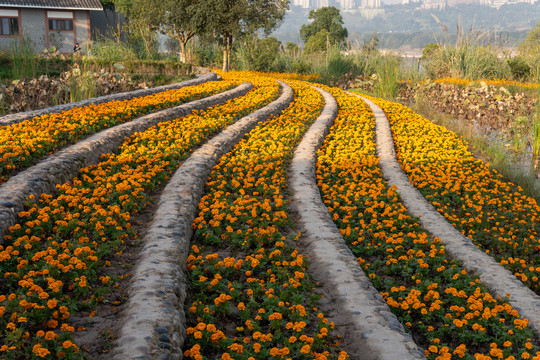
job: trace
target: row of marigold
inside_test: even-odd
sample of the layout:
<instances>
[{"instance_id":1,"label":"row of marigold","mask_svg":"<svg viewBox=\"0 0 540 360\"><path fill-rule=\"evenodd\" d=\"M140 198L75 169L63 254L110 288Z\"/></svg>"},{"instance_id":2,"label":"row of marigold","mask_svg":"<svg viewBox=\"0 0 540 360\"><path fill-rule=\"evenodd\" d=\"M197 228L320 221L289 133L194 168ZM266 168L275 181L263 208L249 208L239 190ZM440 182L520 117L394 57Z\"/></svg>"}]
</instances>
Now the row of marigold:
<instances>
[{"instance_id":1,"label":"row of marigold","mask_svg":"<svg viewBox=\"0 0 540 360\"><path fill-rule=\"evenodd\" d=\"M190 297L187 302L188 328L184 355L189 358L250 359L278 358L285 359L346 359L349 355L340 350L331 334L334 326L316 306L315 285L308 274L306 259L295 246L296 234L287 209L287 170L295 146L309 126L319 115L323 105L322 97L317 91L302 83L291 82L295 92L295 100L281 115L257 127L229 153L224 156L214 170L207 183L207 191L199 205L200 211L193 224L195 234L188 262L191 279Z\"/></svg>"},{"instance_id":2,"label":"row of marigold","mask_svg":"<svg viewBox=\"0 0 540 360\"><path fill-rule=\"evenodd\" d=\"M536 293L540 295L540 258L538 254L540 247L540 207L536 200L524 193L523 189L509 182L504 181L501 175L487 164L475 158L468 148L466 143L455 134L440 126L435 125L406 107L396 103L377 100L391 122L398 156L404 170L408 175L411 181L441 214L465 235L472 239L477 246L493 257Z\"/></svg>"},{"instance_id":3,"label":"row of marigold","mask_svg":"<svg viewBox=\"0 0 540 360\"><path fill-rule=\"evenodd\" d=\"M538 83L526 82L521 82L513 80L501 79L493 79L489 80L488 79L480 81L487 85L498 87L513 87L530 90L531 89L538 89L540 86ZM462 86L466 86L474 82L473 80L458 78L450 78L446 78L436 79L435 82L446 84L457 85ZM476 82L479 83L479 81Z\"/></svg>"},{"instance_id":4,"label":"row of marigold","mask_svg":"<svg viewBox=\"0 0 540 360\"><path fill-rule=\"evenodd\" d=\"M227 90L238 84L238 81L213 81L194 86L189 86L178 89L168 90L159 93L127 100L119 100L79 107L57 113L46 114L20 123L0 127L0 184L6 181L13 174L33 164L39 160L63 147L74 143L92 134L119 124L130 121L140 116Z\"/></svg>"},{"instance_id":5,"label":"row of marigold","mask_svg":"<svg viewBox=\"0 0 540 360\"><path fill-rule=\"evenodd\" d=\"M279 95L279 86L275 80L252 79L256 87L245 96L191 115L158 125L128 138L116 153L104 155L100 163L82 169L76 179L59 186L57 195L42 194L36 203L29 200L24 210L19 214L20 223L10 228L0 252L0 358L17 360L24 359L85 358L84 352L73 341L74 328L69 314L89 312L105 299L109 290L118 284L118 279L107 272L116 254L120 254L127 243L137 243L137 238L133 218L142 211L150 200L150 193L161 186L192 150L209 137L241 117L267 104Z\"/></svg>"},{"instance_id":6,"label":"row of marigold","mask_svg":"<svg viewBox=\"0 0 540 360\"><path fill-rule=\"evenodd\" d=\"M533 331L527 327L527 319L521 319L518 312L504 299L494 299L477 277L467 273L460 264L448 257L439 239L431 237L421 227L416 218L407 213L394 187L389 188L382 175L375 149L374 130L375 124L374 117L363 101L352 95L347 95L335 89L329 89L337 99L340 109L338 116L323 146L318 153L317 177L323 200L348 245L358 259L359 264L404 326L424 349L427 359L511 359L540 357Z\"/></svg>"}]
</instances>

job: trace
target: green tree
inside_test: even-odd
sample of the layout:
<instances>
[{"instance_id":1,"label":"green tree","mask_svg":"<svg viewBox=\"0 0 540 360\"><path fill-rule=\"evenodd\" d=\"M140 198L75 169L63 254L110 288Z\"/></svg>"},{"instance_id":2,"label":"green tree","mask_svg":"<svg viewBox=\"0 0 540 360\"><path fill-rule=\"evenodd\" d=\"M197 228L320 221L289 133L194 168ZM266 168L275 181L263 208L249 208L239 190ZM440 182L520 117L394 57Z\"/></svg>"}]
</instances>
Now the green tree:
<instances>
[{"instance_id":1,"label":"green tree","mask_svg":"<svg viewBox=\"0 0 540 360\"><path fill-rule=\"evenodd\" d=\"M180 46L180 60L185 63L187 59L186 48L187 42L195 36L195 35L204 31L206 23L204 6L207 1L199 0L133 0L133 8L131 12L131 19L148 25L151 31L157 31L170 36L178 41Z\"/></svg>"},{"instance_id":2,"label":"green tree","mask_svg":"<svg viewBox=\"0 0 540 360\"><path fill-rule=\"evenodd\" d=\"M114 9L115 5L113 0L100 0L101 3L103 8L106 9Z\"/></svg>"},{"instance_id":3,"label":"green tree","mask_svg":"<svg viewBox=\"0 0 540 360\"><path fill-rule=\"evenodd\" d=\"M518 47L520 54L527 56L531 56L540 57L540 20L535 27L527 34L526 38Z\"/></svg>"},{"instance_id":4,"label":"green tree","mask_svg":"<svg viewBox=\"0 0 540 360\"><path fill-rule=\"evenodd\" d=\"M379 43L379 39L376 35L372 35L370 39L364 42L362 46L362 51L368 54L371 54L377 51L377 48Z\"/></svg>"},{"instance_id":5,"label":"green tree","mask_svg":"<svg viewBox=\"0 0 540 360\"><path fill-rule=\"evenodd\" d=\"M317 10L310 10L308 18L309 19L314 21L309 24L303 24L300 30L300 37L306 44L309 40L309 39L317 34L321 37L320 32L321 30L325 30L328 34L328 41L333 44L343 44L347 38L348 34L347 28L343 27L344 22L339 10L332 6L330 7L324 7Z\"/></svg>"},{"instance_id":6,"label":"green tree","mask_svg":"<svg viewBox=\"0 0 540 360\"><path fill-rule=\"evenodd\" d=\"M436 43L427 43L422 51L422 60L428 60L432 58L436 52L440 50L440 45Z\"/></svg>"},{"instance_id":7,"label":"green tree","mask_svg":"<svg viewBox=\"0 0 540 360\"><path fill-rule=\"evenodd\" d=\"M289 0L217 0L213 1L202 1L207 3L204 9L206 21L209 25L209 30L221 35L223 47L223 71L228 71L230 66L233 38L241 36L245 34L253 34L262 30L265 35L269 35L282 21L289 4Z\"/></svg>"},{"instance_id":8,"label":"green tree","mask_svg":"<svg viewBox=\"0 0 540 360\"><path fill-rule=\"evenodd\" d=\"M287 42L285 48L286 52L290 54L295 55L299 52L299 48L298 45L292 42Z\"/></svg>"},{"instance_id":9,"label":"green tree","mask_svg":"<svg viewBox=\"0 0 540 360\"><path fill-rule=\"evenodd\" d=\"M307 54L317 52L323 52L327 51L330 45L330 33L325 29L321 29L319 32L312 36L310 36L304 48L304 52Z\"/></svg>"},{"instance_id":10,"label":"green tree","mask_svg":"<svg viewBox=\"0 0 540 360\"><path fill-rule=\"evenodd\" d=\"M243 63L246 69L258 71L266 71L266 72L274 70L273 66L281 50L281 43L274 37L269 37L265 39L260 39L255 36L252 38L247 40L245 44L244 51L241 51Z\"/></svg>"}]
</instances>

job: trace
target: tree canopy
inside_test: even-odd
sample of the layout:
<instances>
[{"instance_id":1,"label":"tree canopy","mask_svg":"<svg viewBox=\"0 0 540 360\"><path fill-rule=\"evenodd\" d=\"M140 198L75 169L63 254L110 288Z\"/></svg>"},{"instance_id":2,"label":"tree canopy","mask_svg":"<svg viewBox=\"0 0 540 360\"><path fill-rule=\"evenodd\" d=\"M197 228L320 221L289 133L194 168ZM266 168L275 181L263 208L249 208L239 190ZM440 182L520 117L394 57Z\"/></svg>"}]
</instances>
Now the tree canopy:
<instances>
[{"instance_id":1,"label":"tree canopy","mask_svg":"<svg viewBox=\"0 0 540 360\"><path fill-rule=\"evenodd\" d=\"M252 34L262 30L267 35L279 25L282 21L289 4L289 0L220 0L216 1L207 1L208 5L206 9L206 19L209 25L209 29L221 35L222 37L224 54L223 59L223 70L228 71L229 67L233 37L237 37L246 34Z\"/></svg>"},{"instance_id":2,"label":"tree canopy","mask_svg":"<svg viewBox=\"0 0 540 360\"><path fill-rule=\"evenodd\" d=\"M306 44L311 37L321 32L321 30L325 30L327 34L329 42L333 44L343 44L347 38L348 34L347 29L343 26L344 22L339 10L333 6L329 7L325 7L315 10L310 10L308 18L309 19L314 21L309 24L303 24L300 30L300 37ZM318 37L322 36L320 33Z\"/></svg>"},{"instance_id":3,"label":"tree canopy","mask_svg":"<svg viewBox=\"0 0 540 360\"><path fill-rule=\"evenodd\" d=\"M247 34L252 35L261 32L268 36L281 22L288 8L289 0L147 0L102 0L104 4L114 3L116 9L126 15L130 23L137 25L139 29L149 29L153 32L158 31L171 36L179 41L181 49L181 59L185 60L185 45L193 36L210 34L214 37L221 37L223 44L223 70L228 72L231 55L233 39Z\"/></svg>"},{"instance_id":4,"label":"tree canopy","mask_svg":"<svg viewBox=\"0 0 540 360\"><path fill-rule=\"evenodd\" d=\"M187 42L197 34L201 33L205 30L206 20L206 10L207 2L202 0L133 0L132 18L145 23L149 26L151 30L160 32L166 34L179 41L181 50L180 57L181 61L186 61L186 48Z\"/></svg>"}]
</instances>

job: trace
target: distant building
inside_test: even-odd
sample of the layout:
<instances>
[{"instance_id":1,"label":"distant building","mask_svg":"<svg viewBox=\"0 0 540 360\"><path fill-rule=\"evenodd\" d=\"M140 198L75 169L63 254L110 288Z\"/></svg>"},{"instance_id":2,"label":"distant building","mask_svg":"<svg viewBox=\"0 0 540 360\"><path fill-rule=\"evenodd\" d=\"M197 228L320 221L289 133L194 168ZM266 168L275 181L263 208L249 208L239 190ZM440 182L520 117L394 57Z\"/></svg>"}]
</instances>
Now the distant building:
<instances>
[{"instance_id":1,"label":"distant building","mask_svg":"<svg viewBox=\"0 0 540 360\"><path fill-rule=\"evenodd\" d=\"M0 0L0 48L9 48L14 41L20 41L23 37L28 37L32 42L35 50L39 51L54 46L62 53L71 53L76 43L79 43L84 52L91 37L90 12L103 10L100 0Z\"/></svg>"},{"instance_id":2,"label":"distant building","mask_svg":"<svg viewBox=\"0 0 540 360\"><path fill-rule=\"evenodd\" d=\"M525 3L534 4L538 2L538 0L481 0L481 4L484 5L492 7L499 8L504 5L511 4L521 3Z\"/></svg>"},{"instance_id":3,"label":"distant building","mask_svg":"<svg viewBox=\"0 0 540 360\"><path fill-rule=\"evenodd\" d=\"M420 8L423 9L429 9L442 10L446 8L447 4L447 0L424 0Z\"/></svg>"},{"instance_id":4,"label":"distant building","mask_svg":"<svg viewBox=\"0 0 540 360\"><path fill-rule=\"evenodd\" d=\"M291 3L293 6L297 6L303 8L310 8L310 0L295 0L291 1Z\"/></svg>"},{"instance_id":5,"label":"distant building","mask_svg":"<svg viewBox=\"0 0 540 360\"><path fill-rule=\"evenodd\" d=\"M344 10L350 10L373 9L382 9L381 0L291 0L291 5L303 8L318 9L323 7L334 6L339 9Z\"/></svg>"},{"instance_id":6,"label":"distant building","mask_svg":"<svg viewBox=\"0 0 540 360\"><path fill-rule=\"evenodd\" d=\"M466 4L471 5L481 5L499 8L504 5L522 3L536 4L539 0L422 0L421 9L433 9L442 10L448 7L453 7ZM411 1L409 0L402 0L405 1Z\"/></svg>"}]
</instances>

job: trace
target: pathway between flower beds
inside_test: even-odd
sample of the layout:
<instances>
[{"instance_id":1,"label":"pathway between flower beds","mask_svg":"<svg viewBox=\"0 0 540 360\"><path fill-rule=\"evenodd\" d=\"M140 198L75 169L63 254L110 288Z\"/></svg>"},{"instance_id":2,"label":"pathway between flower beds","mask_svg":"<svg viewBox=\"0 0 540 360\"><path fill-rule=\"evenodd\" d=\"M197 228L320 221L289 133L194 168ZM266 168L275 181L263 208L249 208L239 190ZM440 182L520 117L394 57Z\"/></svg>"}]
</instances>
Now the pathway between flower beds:
<instances>
[{"instance_id":1,"label":"pathway between flower beds","mask_svg":"<svg viewBox=\"0 0 540 360\"><path fill-rule=\"evenodd\" d=\"M196 110L204 109L243 95L253 88L253 84L245 83L234 89L172 108L156 112L126 123L109 128L58 152L50 156L36 165L12 177L6 182L0 185L0 245L8 228L17 223L17 214L23 210L25 200L31 195L39 198L40 194L45 193L49 194L56 190L56 186L70 180L84 167L98 162L103 154L114 152L126 138L137 132L142 132L159 123L186 116Z\"/></svg>"},{"instance_id":2,"label":"pathway between flower beds","mask_svg":"<svg viewBox=\"0 0 540 360\"><path fill-rule=\"evenodd\" d=\"M301 240L306 241L311 265L310 269L327 290L331 301L335 301L338 308L338 315L352 332L350 336L353 340L349 345L362 355L362 359L384 360L407 359L425 359L423 351L415 344L411 336L407 333L359 266L357 260L345 243L341 234L333 222L328 210L322 201L315 176L316 153L322 144L338 112L338 107L335 99L329 92L316 88L323 95L327 104L322 114L311 127L296 150L292 165L290 180L293 193L293 206L299 214L299 221L302 232Z\"/></svg>"},{"instance_id":3,"label":"pathway between flower beds","mask_svg":"<svg viewBox=\"0 0 540 360\"><path fill-rule=\"evenodd\" d=\"M370 360L467 358L486 359L540 358L538 337L526 323L538 330L537 299L517 281L442 219L434 217L410 183L396 162L390 129L383 113L370 102L373 112L359 97L320 84L315 87L303 81L276 82L281 74L223 73L224 82L253 84L193 103L207 106L208 100L224 101L223 96L238 97L218 106L183 117L173 108L102 132L54 154L48 159L16 175L0 187L0 224L8 226L0 252L0 357L12 360L50 358L143 359L225 359ZM421 221L406 211L401 199L413 214L422 215ZM98 328L111 331L100 336ZM484 284L494 289L492 296Z\"/></svg>"},{"instance_id":4,"label":"pathway between flower beds","mask_svg":"<svg viewBox=\"0 0 540 360\"><path fill-rule=\"evenodd\" d=\"M480 280L494 292L496 296L503 298L509 295L509 301L515 309L519 311L521 315L529 321L529 326L540 332L540 297L522 283L510 272L497 263L493 258L476 247L472 241L457 230L429 203L411 183L406 174L402 171L396 156L389 122L384 113L375 103L365 97L361 98L368 103L376 117L378 153L382 170L390 185L395 185L408 211L420 217L421 225L444 243L449 254L456 259L462 262L465 268L479 275Z\"/></svg>"},{"instance_id":5,"label":"pathway between flower beds","mask_svg":"<svg viewBox=\"0 0 540 360\"><path fill-rule=\"evenodd\" d=\"M207 177L222 155L228 152L243 136L260 122L275 114L279 114L293 99L293 92L289 85L279 81L283 88L282 94L276 101L236 122L192 154L179 168L171 179L161 195L159 206L154 215L154 219L144 239L145 246L133 277L132 284L123 318L124 323L115 350L115 359L165 359L178 357L186 336L184 306L186 295L187 279L185 266L193 232L191 225L196 215Z\"/></svg>"},{"instance_id":6,"label":"pathway between flower beds","mask_svg":"<svg viewBox=\"0 0 540 360\"><path fill-rule=\"evenodd\" d=\"M107 301L116 305L124 300L122 291L111 293L128 271L124 266L134 262L131 258L117 259L123 250L137 246L139 239L136 228L145 217L141 212L146 210L154 194L159 193L169 176L197 148L209 138L246 115L268 104L279 96L280 85L273 79L254 79L255 88L245 95L209 109L158 124L143 132L138 132L126 138L117 151L103 155L99 164L82 168L74 179L58 186L55 194L42 193L38 198L31 196L25 200L25 209L18 213L18 223L9 228L0 249L0 350L2 358L21 360L33 358L62 358L81 359L85 357L98 358L102 350L109 350L95 335L88 333L86 327L92 327L96 307ZM112 325L99 309L98 317Z\"/></svg>"}]
</instances>

